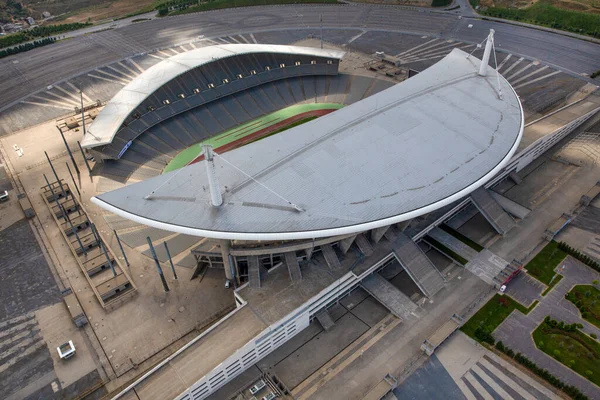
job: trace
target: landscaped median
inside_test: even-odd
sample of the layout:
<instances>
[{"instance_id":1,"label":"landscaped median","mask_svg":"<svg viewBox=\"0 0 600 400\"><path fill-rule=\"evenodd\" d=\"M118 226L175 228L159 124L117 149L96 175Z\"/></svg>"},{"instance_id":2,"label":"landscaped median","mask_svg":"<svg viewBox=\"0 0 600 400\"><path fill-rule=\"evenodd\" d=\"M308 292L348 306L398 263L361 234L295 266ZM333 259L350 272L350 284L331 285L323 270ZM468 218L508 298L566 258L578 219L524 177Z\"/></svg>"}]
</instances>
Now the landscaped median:
<instances>
[{"instance_id":1,"label":"landscaped median","mask_svg":"<svg viewBox=\"0 0 600 400\"><path fill-rule=\"evenodd\" d=\"M562 278L562 275L558 274L553 270L566 258L567 254L559 248L559 244L555 241L551 241L523 268L527 270L527 274L535 278L548 286L542 295L546 295Z\"/></svg>"},{"instance_id":2,"label":"landscaped median","mask_svg":"<svg viewBox=\"0 0 600 400\"><path fill-rule=\"evenodd\" d=\"M553 320L548 317L544 321L532 334L536 347L579 374L597 385L600 385L600 343L579 330L577 324L567 324Z\"/></svg>"},{"instance_id":3,"label":"landscaped median","mask_svg":"<svg viewBox=\"0 0 600 400\"><path fill-rule=\"evenodd\" d=\"M566 295L566 299L572 302L579 310L581 312L582 318L599 328L600 328L600 291L597 287L590 285L576 285Z\"/></svg>"},{"instance_id":4,"label":"landscaped median","mask_svg":"<svg viewBox=\"0 0 600 400\"><path fill-rule=\"evenodd\" d=\"M189 147L178 154L169 162L162 173L169 172L204 159L201 155L203 144L210 144L217 153L223 153L275 134L307 122L317 117L325 115L343 107L343 104L329 103L310 103L291 106L235 127L199 143Z\"/></svg>"},{"instance_id":5,"label":"landscaped median","mask_svg":"<svg viewBox=\"0 0 600 400\"><path fill-rule=\"evenodd\" d=\"M537 299L528 309L508 296L496 294L474 315L461 327L461 330L469 336L480 342L486 342L493 345L494 341L492 333L515 309L524 314L528 314L538 303Z\"/></svg>"}]
</instances>

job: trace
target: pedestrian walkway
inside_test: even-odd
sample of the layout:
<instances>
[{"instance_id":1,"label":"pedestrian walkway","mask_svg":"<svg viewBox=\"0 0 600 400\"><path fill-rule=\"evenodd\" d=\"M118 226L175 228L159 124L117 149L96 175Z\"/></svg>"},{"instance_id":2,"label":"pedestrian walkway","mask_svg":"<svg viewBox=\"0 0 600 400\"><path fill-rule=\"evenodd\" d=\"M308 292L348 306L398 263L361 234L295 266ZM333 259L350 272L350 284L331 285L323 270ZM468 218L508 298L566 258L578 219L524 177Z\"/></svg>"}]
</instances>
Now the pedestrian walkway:
<instances>
[{"instance_id":1,"label":"pedestrian walkway","mask_svg":"<svg viewBox=\"0 0 600 400\"><path fill-rule=\"evenodd\" d=\"M565 294L576 284L589 284L596 279L600 279L600 274L571 257L567 257L555 270L564 277L546 296L540 298L540 302L527 316L515 310L493 333L496 340L500 340L515 352L520 352L541 367L546 369L555 376L559 377L564 382L577 387L591 398L600 398L600 388L549 356L537 348L530 334L542 323L547 315L553 319L567 323L580 323L585 327L581 330L588 334L595 334L600 337L600 329L582 319L576 307L565 298Z\"/></svg>"},{"instance_id":2,"label":"pedestrian walkway","mask_svg":"<svg viewBox=\"0 0 600 400\"><path fill-rule=\"evenodd\" d=\"M435 227L427 234L432 238L438 242L462 257L468 261L472 260L474 258L478 256L478 252L463 242L438 227Z\"/></svg>"}]
</instances>

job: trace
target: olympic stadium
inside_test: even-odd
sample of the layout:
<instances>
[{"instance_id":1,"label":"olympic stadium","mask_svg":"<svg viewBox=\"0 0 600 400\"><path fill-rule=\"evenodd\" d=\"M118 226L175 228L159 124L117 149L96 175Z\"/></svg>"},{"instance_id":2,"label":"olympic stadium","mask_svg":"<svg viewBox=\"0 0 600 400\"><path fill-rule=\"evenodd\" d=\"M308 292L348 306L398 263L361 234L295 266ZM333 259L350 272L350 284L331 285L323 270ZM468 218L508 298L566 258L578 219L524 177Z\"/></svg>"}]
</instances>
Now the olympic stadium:
<instances>
[{"instance_id":1,"label":"olympic stadium","mask_svg":"<svg viewBox=\"0 0 600 400\"><path fill-rule=\"evenodd\" d=\"M509 366L478 361L463 375L453 375L457 357L478 354L473 345L449 355L447 348L455 348L454 332L503 286L518 303L545 302L543 296L528 298L523 285L539 285L522 269L539 248L538 237L557 236L568 224L584 227L565 207L597 182L594 138L600 104L597 89L589 74L598 45L573 38L495 22L459 18L451 11L427 14L391 6L264 6L129 23L55 44L62 50L36 49L29 64L25 54L9 67L27 85L4 80L1 119L3 157L19 193L26 193L37 216L31 223L68 310L61 326L78 326L58 329L61 310L50 301L34 314L54 363L53 372L31 357L24 383L10 396L55 388L41 381L57 374L60 389L82 387L115 399L381 398L385 395L458 398L512 392L501 382L513 381L515 390L555 397L537 384L527 385L511 377ZM70 338L80 353L70 361L55 360L52 345ZM62 53L57 65L49 65L46 81L31 66ZM6 332L26 318L14 311ZM539 37L547 38L551 51L537 51ZM589 395L595 390L573 379ZM561 189L568 181L575 189Z\"/></svg>"}]
</instances>

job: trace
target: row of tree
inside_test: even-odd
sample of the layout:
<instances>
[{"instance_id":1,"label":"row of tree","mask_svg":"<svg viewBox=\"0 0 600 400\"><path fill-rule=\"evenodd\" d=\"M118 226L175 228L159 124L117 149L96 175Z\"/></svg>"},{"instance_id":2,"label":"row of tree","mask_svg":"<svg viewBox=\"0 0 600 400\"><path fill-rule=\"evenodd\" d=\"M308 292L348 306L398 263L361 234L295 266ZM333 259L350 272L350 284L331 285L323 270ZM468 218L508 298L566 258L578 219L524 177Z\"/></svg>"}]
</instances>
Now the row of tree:
<instances>
[{"instance_id":1,"label":"row of tree","mask_svg":"<svg viewBox=\"0 0 600 400\"><path fill-rule=\"evenodd\" d=\"M90 23L70 23L68 24L52 25L44 26L40 26L27 30L22 31L14 34L10 34L0 38L0 49L12 46L39 38L42 38L55 35L89 26L92 24Z\"/></svg>"},{"instance_id":2,"label":"row of tree","mask_svg":"<svg viewBox=\"0 0 600 400\"><path fill-rule=\"evenodd\" d=\"M43 46L48 45L56 41L56 38L43 38L45 39L38 40L31 42L26 43L6 49L0 50L0 58L6 57L15 54L31 50L35 48Z\"/></svg>"}]
</instances>

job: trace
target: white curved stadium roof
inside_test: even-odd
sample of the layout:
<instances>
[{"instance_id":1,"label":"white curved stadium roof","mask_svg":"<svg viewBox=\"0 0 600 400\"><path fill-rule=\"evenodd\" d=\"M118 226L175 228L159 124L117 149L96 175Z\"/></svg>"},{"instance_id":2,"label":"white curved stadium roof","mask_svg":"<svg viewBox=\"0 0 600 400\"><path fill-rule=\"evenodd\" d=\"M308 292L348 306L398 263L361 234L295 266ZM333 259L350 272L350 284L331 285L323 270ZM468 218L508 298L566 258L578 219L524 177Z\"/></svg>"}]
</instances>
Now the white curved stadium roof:
<instances>
[{"instance_id":1,"label":"white curved stadium roof","mask_svg":"<svg viewBox=\"0 0 600 400\"><path fill-rule=\"evenodd\" d=\"M502 76L499 80L504 98L499 99L496 72L489 67L487 76L478 76L479 60L456 48L441 61L416 76L377 94L320 118L229 152L214 160L223 195L223 206L211 207L205 166L199 163L91 198L93 202L116 214L143 224L175 232L214 238L247 240L304 239L360 232L403 221L433 211L465 196L488 181L506 165L516 150L523 133L523 112L518 96ZM283 198L299 206L304 211L295 211ZM252 176L255 180L249 179L232 165ZM154 190L153 199L144 199Z\"/></svg>"},{"instance_id":2,"label":"white curved stadium roof","mask_svg":"<svg viewBox=\"0 0 600 400\"><path fill-rule=\"evenodd\" d=\"M103 145L110 144L124 121L143 101L162 86L178 76L202 65L227 57L250 53L276 53L285 54L308 55L341 59L344 53L339 51L296 46L259 44L228 44L204 47L179 54L164 60L146 70L117 93L107 104L92 123L81 143L83 148L90 148Z\"/></svg>"}]
</instances>

